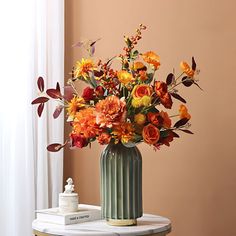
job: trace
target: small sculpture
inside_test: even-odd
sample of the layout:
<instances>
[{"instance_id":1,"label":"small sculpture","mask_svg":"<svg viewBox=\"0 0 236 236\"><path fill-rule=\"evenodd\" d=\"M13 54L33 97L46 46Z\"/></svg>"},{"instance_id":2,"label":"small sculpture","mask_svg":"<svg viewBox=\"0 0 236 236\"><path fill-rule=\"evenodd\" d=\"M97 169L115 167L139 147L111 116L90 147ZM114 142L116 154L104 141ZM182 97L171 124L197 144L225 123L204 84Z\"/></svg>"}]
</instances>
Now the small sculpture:
<instances>
[{"instance_id":1,"label":"small sculpture","mask_svg":"<svg viewBox=\"0 0 236 236\"><path fill-rule=\"evenodd\" d=\"M65 189L64 193L70 194L71 193L74 191L74 187L72 178L68 178L66 182L67 182L67 185L65 185Z\"/></svg>"}]
</instances>

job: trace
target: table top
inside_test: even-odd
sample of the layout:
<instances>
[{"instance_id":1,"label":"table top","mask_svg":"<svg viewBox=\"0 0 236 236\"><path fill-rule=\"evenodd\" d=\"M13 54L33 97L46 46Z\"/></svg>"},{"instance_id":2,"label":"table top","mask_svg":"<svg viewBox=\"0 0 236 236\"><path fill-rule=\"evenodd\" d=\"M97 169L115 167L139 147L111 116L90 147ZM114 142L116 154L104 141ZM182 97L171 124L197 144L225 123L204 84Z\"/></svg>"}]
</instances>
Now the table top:
<instances>
[{"instance_id":1,"label":"table top","mask_svg":"<svg viewBox=\"0 0 236 236\"><path fill-rule=\"evenodd\" d=\"M171 228L171 223L169 219L161 216L154 215L148 214L144 214L142 218L137 219L137 226L120 226L122 227L108 225L105 220L101 220L69 225L60 225L49 223L42 222L35 219L32 224L32 228L37 231L45 233L54 235L73 236L79 236L83 235L90 236L98 235L111 236L119 236L150 235L164 232L168 233Z\"/></svg>"}]
</instances>

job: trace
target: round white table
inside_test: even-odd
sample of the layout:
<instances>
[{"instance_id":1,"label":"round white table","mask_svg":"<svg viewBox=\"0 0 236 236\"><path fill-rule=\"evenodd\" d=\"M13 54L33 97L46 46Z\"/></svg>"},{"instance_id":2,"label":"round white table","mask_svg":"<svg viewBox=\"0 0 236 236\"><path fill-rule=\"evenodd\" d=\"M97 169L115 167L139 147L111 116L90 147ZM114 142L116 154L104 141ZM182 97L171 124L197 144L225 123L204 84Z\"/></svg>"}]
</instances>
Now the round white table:
<instances>
[{"instance_id":1,"label":"round white table","mask_svg":"<svg viewBox=\"0 0 236 236\"><path fill-rule=\"evenodd\" d=\"M52 235L67 236L92 236L96 235L111 236L120 236L149 235L164 236L171 231L171 224L170 220L164 217L155 215L148 214L144 214L143 217L139 218L136 226L130 226L126 227L122 226L121 227L113 226L108 225L105 220L101 220L77 224L67 225L60 225L49 223L42 222L35 219L32 224L33 233L38 236L48 236Z\"/></svg>"}]
</instances>

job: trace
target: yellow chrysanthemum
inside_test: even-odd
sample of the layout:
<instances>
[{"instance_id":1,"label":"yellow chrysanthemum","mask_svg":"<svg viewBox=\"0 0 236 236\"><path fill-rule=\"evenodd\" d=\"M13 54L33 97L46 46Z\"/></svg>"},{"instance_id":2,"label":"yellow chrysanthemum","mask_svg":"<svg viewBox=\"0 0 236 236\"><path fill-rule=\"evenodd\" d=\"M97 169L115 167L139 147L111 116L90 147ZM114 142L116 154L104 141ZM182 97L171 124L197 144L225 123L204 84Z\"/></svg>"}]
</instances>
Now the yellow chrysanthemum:
<instances>
[{"instance_id":1,"label":"yellow chrysanthemum","mask_svg":"<svg viewBox=\"0 0 236 236\"><path fill-rule=\"evenodd\" d=\"M118 80L123 84L126 85L134 80L133 75L128 72L124 70L120 71L117 73Z\"/></svg>"},{"instance_id":2,"label":"yellow chrysanthemum","mask_svg":"<svg viewBox=\"0 0 236 236\"><path fill-rule=\"evenodd\" d=\"M150 96L146 96L146 95L142 97L141 101L142 105L146 107L150 105L151 103L151 97Z\"/></svg>"},{"instance_id":3,"label":"yellow chrysanthemum","mask_svg":"<svg viewBox=\"0 0 236 236\"><path fill-rule=\"evenodd\" d=\"M139 98L133 98L132 101L132 106L136 108L143 106L142 105L141 99Z\"/></svg>"},{"instance_id":4,"label":"yellow chrysanthemum","mask_svg":"<svg viewBox=\"0 0 236 236\"><path fill-rule=\"evenodd\" d=\"M159 68L160 64L160 58L157 54L152 51L149 51L143 54L142 55L143 60L149 64L153 65L156 71Z\"/></svg>"},{"instance_id":5,"label":"yellow chrysanthemum","mask_svg":"<svg viewBox=\"0 0 236 236\"><path fill-rule=\"evenodd\" d=\"M72 100L69 102L67 110L69 118L69 120L73 120L77 111L82 108L85 107L85 101L82 97L78 97L74 96Z\"/></svg>"},{"instance_id":6,"label":"yellow chrysanthemum","mask_svg":"<svg viewBox=\"0 0 236 236\"><path fill-rule=\"evenodd\" d=\"M132 124L127 122L125 123L120 123L119 125L115 125L113 130L112 134L115 139L115 141L117 144L120 140L122 143L126 143L131 142L134 136L134 128Z\"/></svg>"},{"instance_id":7,"label":"yellow chrysanthemum","mask_svg":"<svg viewBox=\"0 0 236 236\"><path fill-rule=\"evenodd\" d=\"M86 79L86 76L87 78L89 72L94 71L92 70L96 69L94 62L90 59L85 59L83 57L81 61L77 61L75 67L74 74L76 78L81 77L81 76Z\"/></svg>"},{"instance_id":8,"label":"yellow chrysanthemum","mask_svg":"<svg viewBox=\"0 0 236 236\"><path fill-rule=\"evenodd\" d=\"M135 115L134 118L135 123L137 123L139 125L143 125L144 124L146 120L146 116L144 114L140 113L139 113Z\"/></svg>"}]
</instances>

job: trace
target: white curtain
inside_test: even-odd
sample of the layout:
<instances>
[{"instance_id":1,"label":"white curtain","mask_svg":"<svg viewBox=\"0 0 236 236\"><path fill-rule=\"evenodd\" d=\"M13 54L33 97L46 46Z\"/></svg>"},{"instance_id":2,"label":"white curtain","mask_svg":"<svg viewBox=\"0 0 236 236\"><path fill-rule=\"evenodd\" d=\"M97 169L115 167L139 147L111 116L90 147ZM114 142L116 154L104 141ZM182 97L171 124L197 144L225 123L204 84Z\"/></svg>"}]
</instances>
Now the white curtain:
<instances>
[{"instance_id":1,"label":"white curtain","mask_svg":"<svg viewBox=\"0 0 236 236\"><path fill-rule=\"evenodd\" d=\"M58 81L62 86L64 82L64 0L8 0L0 2L0 99L1 103L0 110L0 235L9 236L28 236L32 234L31 223L35 216L34 210L58 205L58 193L62 191L63 157L63 151L52 155L46 151L46 146L53 142L63 143L63 114L56 121L52 117L53 110L57 104L53 103L48 104L41 118L36 117L36 107L32 107L31 102L37 95L36 78L40 75L44 77L46 87L55 87Z\"/></svg>"}]
</instances>

